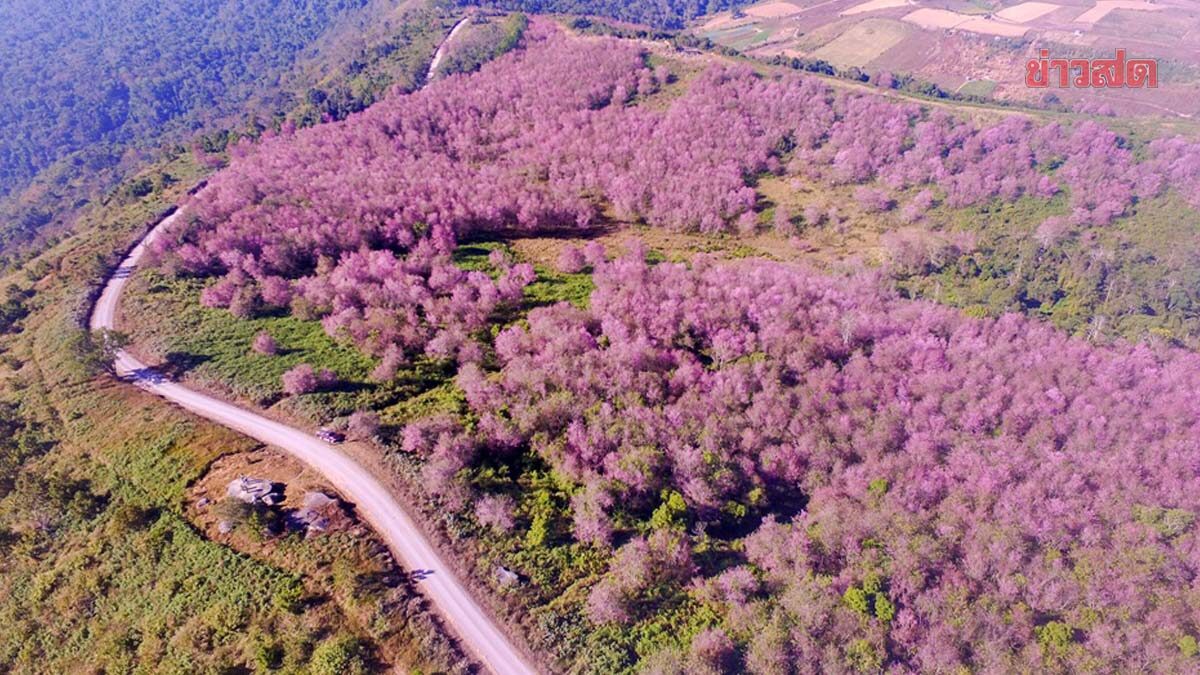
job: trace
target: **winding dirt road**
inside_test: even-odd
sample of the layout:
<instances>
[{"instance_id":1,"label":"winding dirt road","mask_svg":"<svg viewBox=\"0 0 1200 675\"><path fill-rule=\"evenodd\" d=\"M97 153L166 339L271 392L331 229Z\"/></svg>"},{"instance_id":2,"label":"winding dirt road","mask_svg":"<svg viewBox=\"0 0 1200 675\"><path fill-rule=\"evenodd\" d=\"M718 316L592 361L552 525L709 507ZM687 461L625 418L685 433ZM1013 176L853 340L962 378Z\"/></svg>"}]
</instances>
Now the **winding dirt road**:
<instances>
[{"instance_id":1,"label":"winding dirt road","mask_svg":"<svg viewBox=\"0 0 1200 675\"><path fill-rule=\"evenodd\" d=\"M477 603L392 494L363 467L334 447L299 429L293 428L232 404L189 389L164 377L123 350L115 356L116 375L197 415L284 450L323 475L348 501L353 502L361 515L379 533L402 565L420 576L419 585L469 653L496 675L523 675L539 672ZM178 211L164 219L144 237L109 278L90 316L90 330L116 329L117 310L122 292L148 247L179 219ZM445 53L446 45L467 24L468 16L457 23L438 49L429 70L431 80Z\"/></svg>"},{"instance_id":2,"label":"winding dirt road","mask_svg":"<svg viewBox=\"0 0 1200 675\"><path fill-rule=\"evenodd\" d=\"M441 43L435 53L427 73L426 83L431 82L437 74L437 70L445 56L448 46L455 36L466 26L472 15L469 14L458 21L447 36Z\"/></svg>"},{"instance_id":3,"label":"winding dirt road","mask_svg":"<svg viewBox=\"0 0 1200 675\"><path fill-rule=\"evenodd\" d=\"M193 413L285 451L319 472L346 498L383 538L402 565L422 577L418 584L468 651L491 671L500 675L520 675L539 672L479 605L443 560L393 495L363 467L332 446L299 429L293 428L229 403L189 389L166 378L122 350L114 361L118 376ZM92 312L89 325L92 330L115 329L117 310L122 292L150 245L179 219L178 212L163 220L137 245L110 277Z\"/></svg>"}]
</instances>

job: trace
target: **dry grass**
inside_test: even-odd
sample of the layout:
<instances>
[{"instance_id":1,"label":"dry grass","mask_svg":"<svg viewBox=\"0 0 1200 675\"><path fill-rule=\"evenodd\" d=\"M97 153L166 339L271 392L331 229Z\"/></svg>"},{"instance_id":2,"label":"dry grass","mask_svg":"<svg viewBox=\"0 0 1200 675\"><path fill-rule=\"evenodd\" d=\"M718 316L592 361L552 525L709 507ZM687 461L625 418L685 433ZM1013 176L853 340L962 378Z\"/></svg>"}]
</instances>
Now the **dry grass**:
<instances>
[{"instance_id":1,"label":"dry grass","mask_svg":"<svg viewBox=\"0 0 1200 675\"><path fill-rule=\"evenodd\" d=\"M796 14L802 11L802 8L787 2L767 2L769 3L751 6L745 9L745 13L750 16L761 18L776 18L788 16Z\"/></svg>"},{"instance_id":2,"label":"dry grass","mask_svg":"<svg viewBox=\"0 0 1200 675\"><path fill-rule=\"evenodd\" d=\"M1010 37L1020 37L1029 30L1023 27L990 19L967 15L941 9L921 8L904 16L902 20L911 23L928 30L964 30L977 33Z\"/></svg>"},{"instance_id":3,"label":"dry grass","mask_svg":"<svg viewBox=\"0 0 1200 675\"><path fill-rule=\"evenodd\" d=\"M1026 2L1010 7L1005 8L994 14L998 18L1017 23L1024 23L1035 20L1060 8L1062 5L1035 1L1033 2Z\"/></svg>"},{"instance_id":4,"label":"dry grass","mask_svg":"<svg viewBox=\"0 0 1200 675\"><path fill-rule=\"evenodd\" d=\"M868 19L855 24L832 41L812 53L812 57L825 60L838 67L864 66L902 42L911 33L911 29L896 21L885 19Z\"/></svg>"},{"instance_id":5,"label":"dry grass","mask_svg":"<svg viewBox=\"0 0 1200 675\"><path fill-rule=\"evenodd\" d=\"M1163 6L1140 0L1098 0L1093 7L1077 17L1074 21L1078 23L1097 23L1107 16L1112 11L1118 9L1141 11L1157 11L1162 10Z\"/></svg>"},{"instance_id":6,"label":"dry grass","mask_svg":"<svg viewBox=\"0 0 1200 675\"><path fill-rule=\"evenodd\" d=\"M858 14L900 7L908 6L914 4L913 0L870 0L853 6L839 13L840 16L850 16Z\"/></svg>"}]
</instances>

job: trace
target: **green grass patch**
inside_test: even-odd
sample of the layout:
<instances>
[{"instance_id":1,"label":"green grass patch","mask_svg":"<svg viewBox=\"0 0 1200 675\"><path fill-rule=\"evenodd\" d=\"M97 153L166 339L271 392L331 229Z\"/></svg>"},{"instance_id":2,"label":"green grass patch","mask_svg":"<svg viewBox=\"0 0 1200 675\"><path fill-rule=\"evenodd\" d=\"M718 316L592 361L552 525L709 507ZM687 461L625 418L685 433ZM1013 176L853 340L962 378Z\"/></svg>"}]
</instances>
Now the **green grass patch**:
<instances>
[{"instance_id":1,"label":"green grass patch","mask_svg":"<svg viewBox=\"0 0 1200 675\"><path fill-rule=\"evenodd\" d=\"M1068 212L1065 194L1047 202L1026 198L1014 203L995 203L979 208L953 211L940 206L931 213L931 221L977 234L977 249L926 274L901 279L899 286L904 292L965 309L974 316L992 316L1015 311L1043 318L1057 327L1077 335L1117 337L1133 340L1161 339L1194 346L1200 342L1200 226L1190 216L1190 208L1178 195L1169 194L1136 204L1130 214L1103 228L1069 228L1054 241L1040 241L1036 231L1046 218Z\"/></svg>"},{"instance_id":2,"label":"green grass patch","mask_svg":"<svg viewBox=\"0 0 1200 675\"><path fill-rule=\"evenodd\" d=\"M971 80L965 83L958 89L957 93L964 96L974 96L982 98L986 98L990 97L998 85L995 81L984 79L979 80Z\"/></svg>"}]
</instances>

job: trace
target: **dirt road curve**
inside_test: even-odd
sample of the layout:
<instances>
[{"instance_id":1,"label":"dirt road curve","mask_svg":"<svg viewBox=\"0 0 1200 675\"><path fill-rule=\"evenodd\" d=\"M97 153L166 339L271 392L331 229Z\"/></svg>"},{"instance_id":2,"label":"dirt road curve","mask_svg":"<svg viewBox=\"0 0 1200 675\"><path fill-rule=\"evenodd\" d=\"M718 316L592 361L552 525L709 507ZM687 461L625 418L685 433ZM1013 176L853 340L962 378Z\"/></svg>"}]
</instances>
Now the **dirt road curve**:
<instances>
[{"instance_id":1,"label":"dirt road curve","mask_svg":"<svg viewBox=\"0 0 1200 675\"><path fill-rule=\"evenodd\" d=\"M431 82L437 74L437 70L444 58L451 40L466 26L467 22L471 19L471 14L459 20L439 46L432 60L427 73L426 83Z\"/></svg>"},{"instance_id":2,"label":"dirt road curve","mask_svg":"<svg viewBox=\"0 0 1200 675\"><path fill-rule=\"evenodd\" d=\"M418 583L468 651L493 672L501 675L533 673L538 672L477 603L444 562L391 493L365 469L333 446L320 441L309 434L228 403L194 391L161 376L127 353L120 352L115 363L119 376L200 416L245 434L262 442L283 449L320 473L348 500L355 504L359 512L384 539L395 556L408 570L424 572L424 578ZM164 220L145 237L111 276L93 310L90 322L91 330L115 328L116 310L123 290L150 242L157 238L177 220L173 214Z\"/></svg>"}]
</instances>

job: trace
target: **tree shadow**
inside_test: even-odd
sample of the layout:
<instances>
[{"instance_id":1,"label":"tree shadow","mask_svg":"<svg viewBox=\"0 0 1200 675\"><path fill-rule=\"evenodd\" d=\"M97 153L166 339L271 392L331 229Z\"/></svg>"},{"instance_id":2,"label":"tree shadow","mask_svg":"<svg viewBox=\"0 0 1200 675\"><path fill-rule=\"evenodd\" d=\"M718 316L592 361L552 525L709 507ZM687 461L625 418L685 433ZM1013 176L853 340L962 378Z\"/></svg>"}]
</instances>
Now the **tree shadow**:
<instances>
[{"instance_id":1,"label":"tree shadow","mask_svg":"<svg viewBox=\"0 0 1200 675\"><path fill-rule=\"evenodd\" d=\"M618 231L622 224L606 218L599 218L591 224L583 227L571 224L562 224L542 226L534 230L518 228L494 228L482 229L464 238L459 245L466 245L531 238L564 239L589 239Z\"/></svg>"},{"instance_id":2,"label":"tree shadow","mask_svg":"<svg viewBox=\"0 0 1200 675\"><path fill-rule=\"evenodd\" d=\"M372 389L374 385L358 381L347 381L339 379L336 383L322 389L323 393L350 394L358 393Z\"/></svg>"},{"instance_id":3,"label":"tree shadow","mask_svg":"<svg viewBox=\"0 0 1200 675\"><path fill-rule=\"evenodd\" d=\"M409 579L414 582L420 582L432 576L435 572L433 570L419 569L410 571L409 575Z\"/></svg>"},{"instance_id":4,"label":"tree shadow","mask_svg":"<svg viewBox=\"0 0 1200 675\"><path fill-rule=\"evenodd\" d=\"M171 352L166 354L162 361L156 368L161 374L170 379L177 380L190 371L211 360L211 356L181 352Z\"/></svg>"}]
</instances>

